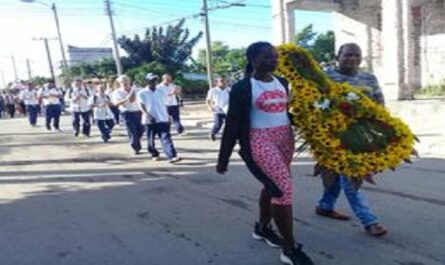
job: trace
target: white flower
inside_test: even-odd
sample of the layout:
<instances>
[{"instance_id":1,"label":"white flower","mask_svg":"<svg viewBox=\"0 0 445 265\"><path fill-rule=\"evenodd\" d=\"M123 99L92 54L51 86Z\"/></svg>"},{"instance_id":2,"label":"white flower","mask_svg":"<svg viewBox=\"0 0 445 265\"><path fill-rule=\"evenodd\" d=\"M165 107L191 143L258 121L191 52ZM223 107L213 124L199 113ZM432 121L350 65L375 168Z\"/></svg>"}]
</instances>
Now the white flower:
<instances>
[{"instance_id":1,"label":"white flower","mask_svg":"<svg viewBox=\"0 0 445 265\"><path fill-rule=\"evenodd\" d=\"M360 96L352 92L350 92L346 95L346 99L349 101L355 101L360 99Z\"/></svg>"},{"instance_id":2,"label":"white flower","mask_svg":"<svg viewBox=\"0 0 445 265\"><path fill-rule=\"evenodd\" d=\"M331 101L329 99L325 99L314 103L314 107L318 109L325 110L329 108L330 106Z\"/></svg>"}]
</instances>

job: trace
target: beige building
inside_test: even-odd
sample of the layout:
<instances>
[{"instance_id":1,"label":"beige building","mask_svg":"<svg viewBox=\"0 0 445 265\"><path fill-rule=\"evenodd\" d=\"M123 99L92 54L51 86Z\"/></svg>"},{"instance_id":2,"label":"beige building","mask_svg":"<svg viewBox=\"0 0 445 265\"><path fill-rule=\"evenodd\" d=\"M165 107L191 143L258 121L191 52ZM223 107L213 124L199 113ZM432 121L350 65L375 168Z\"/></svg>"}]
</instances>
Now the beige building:
<instances>
[{"instance_id":1,"label":"beige building","mask_svg":"<svg viewBox=\"0 0 445 265\"><path fill-rule=\"evenodd\" d=\"M364 58L363 66L377 75L384 90L386 97L390 99L411 99L414 90L426 85L441 83L445 78L445 0L271 0L272 6L275 44L292 41L295 33L295 23L298 23L298 17L295 17L295 9L326 12L334 12L334 24L337 48L341 45L348 42L356 42L362 47Z\"/></svg>"}]
</instances>

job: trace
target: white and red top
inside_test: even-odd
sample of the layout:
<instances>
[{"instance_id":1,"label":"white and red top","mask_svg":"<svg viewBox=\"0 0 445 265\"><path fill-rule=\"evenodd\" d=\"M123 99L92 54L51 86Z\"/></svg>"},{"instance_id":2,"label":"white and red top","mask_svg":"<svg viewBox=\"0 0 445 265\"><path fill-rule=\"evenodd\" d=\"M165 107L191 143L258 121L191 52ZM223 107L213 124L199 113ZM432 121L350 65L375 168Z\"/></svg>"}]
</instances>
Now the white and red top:
<instances>
[{"instance_id":1,"label":"white and red top","mask_svg":"<svg viewBox=\"0 0 445 265\"><path fill-rule=\"evenodd\" d=\"M287 112L289 98L285 89L278 79L274 77L272 82L264 82L251 78L252 90L252 102L253 106L250 115L251 121L250 128L270 128L282 126L291 124Z\"/></svg>"}]
</instances>

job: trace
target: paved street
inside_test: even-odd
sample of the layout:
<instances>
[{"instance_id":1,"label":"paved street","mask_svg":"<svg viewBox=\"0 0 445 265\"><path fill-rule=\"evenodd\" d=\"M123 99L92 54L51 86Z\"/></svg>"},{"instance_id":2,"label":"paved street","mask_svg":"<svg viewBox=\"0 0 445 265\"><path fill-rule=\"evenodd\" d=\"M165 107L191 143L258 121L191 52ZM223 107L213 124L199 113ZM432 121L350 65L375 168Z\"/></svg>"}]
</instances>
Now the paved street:
<instances>
[{"instance_id":1,"label":"paved street","mask_svg":"<svg viewBox=\"0 0 445 265\"><path fill-rule=\"evenodd\" d=\"M152 162L146 152L135 157L127 145L124 131L118 128L109 144L103 144L95 127L93 137L75 139L71 134L69 116L62 117L64 133L48 132L42 127L42 118L38 128L30 128L24 119L0 120L0 265L192 265L216 264L264 265L279 264L278 251L251 239L250 235L257 212L256 201L260 187L235 154L227 175L221 176L213 173L218 143L207 139L209 114L203 115L203 105L186 106L185 122L190 135L181 137L174 136L174 142L183 161L173 166L164 161ZM404 165L395 172L386 172L377 178L378 186L366 185L364 190L374 210L391 233L380 239L371 238L364 233L357 219L347 222L338 222L324 219L314 214L314 207L322 191L321 180L311 177L313 162L306 154L296 158L293 167L296 191L294 210L296 235L318 265L445 265L445 148L445 125L442 118L420 114L403 113L423 141L418 148L423 156L412 165ZM351 215L346 199L342 195L338 207Z\"/></svg>"}]
</instances>

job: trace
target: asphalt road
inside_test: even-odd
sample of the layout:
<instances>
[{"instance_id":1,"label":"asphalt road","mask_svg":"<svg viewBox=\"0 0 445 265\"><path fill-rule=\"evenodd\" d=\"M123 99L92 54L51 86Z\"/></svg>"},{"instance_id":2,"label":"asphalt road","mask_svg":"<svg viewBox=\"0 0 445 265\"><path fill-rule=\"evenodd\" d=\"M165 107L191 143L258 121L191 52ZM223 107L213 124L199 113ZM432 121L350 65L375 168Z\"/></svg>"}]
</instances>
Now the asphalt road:
<instances>
[{"instance_id":1,"label":"asphalt road","mask_svg":"<svg viewBox=\"0 0 445 265\"><path fill-rule=\"evenodd\" d=\"M257 217L257 197L261 186L249 174L235 153L227 175L223 176L213 173L218 144L207 139L207 128L188 127L189 136L174 137L174 142L183 161L174 167L164 161L152 162L146 153L135 157L127 146L124 131L118 128L109 144L102 143L95 127L93 137L76 139L71 136L68 117L63 117L64 133L48 132L42 127L29 128L24 119L0 120L0 265L177 265L182 264L199 265L210 264L227 265L231 264L254 265L279 264L278 251L251 239L252 226ZM366 185L364 191L382 222L389 230L389 235L379 239L366 236L357 219L347 222L331 221L314 215L314 208L322 191L321 180L310 176L313 162L306 154L296 158L293 167L295 186L295 233L317 265L445 265L445 157L431 153L411 165L404 165L395 172L386 172L377 178L378 186ZM442 135L422 128L423 137L429 142ZM348 213L352 213L342 195L337 207ZM193 115L184 117L191 125L196 120Z\"/></svg>"}]
</instances>

